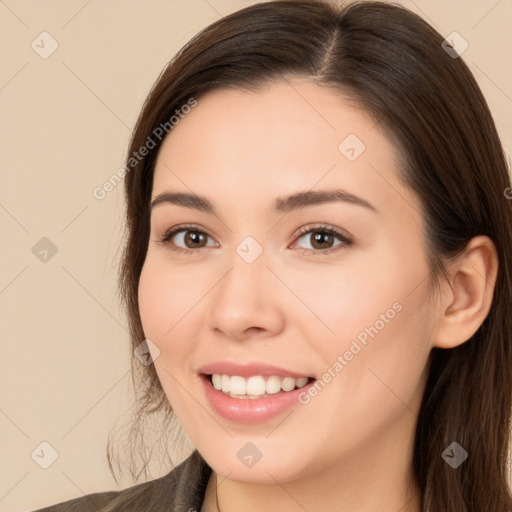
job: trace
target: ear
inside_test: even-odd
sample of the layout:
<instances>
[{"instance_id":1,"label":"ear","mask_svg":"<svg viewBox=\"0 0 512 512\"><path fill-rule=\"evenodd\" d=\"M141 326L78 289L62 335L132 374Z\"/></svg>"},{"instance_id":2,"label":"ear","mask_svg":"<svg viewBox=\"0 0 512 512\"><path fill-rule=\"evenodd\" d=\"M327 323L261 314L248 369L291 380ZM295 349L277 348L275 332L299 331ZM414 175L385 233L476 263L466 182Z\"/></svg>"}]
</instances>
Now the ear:
<instances>
[{"instance_id":1,"label":"ear","mask_svg":"<svg viewBox=\"0 0 512 512\"><path fill-rule=\"evenodd\" d=\"M469 340L482 324L489 313L493 297L498 268L498 258L495 245L489 237L483 235L472 238L462 254L448 265L449 282L443 281L441 288L441 296L438 306L437 326L434 333L433 346L440 348L453 348Z\"/></svg>"}]
</instances>

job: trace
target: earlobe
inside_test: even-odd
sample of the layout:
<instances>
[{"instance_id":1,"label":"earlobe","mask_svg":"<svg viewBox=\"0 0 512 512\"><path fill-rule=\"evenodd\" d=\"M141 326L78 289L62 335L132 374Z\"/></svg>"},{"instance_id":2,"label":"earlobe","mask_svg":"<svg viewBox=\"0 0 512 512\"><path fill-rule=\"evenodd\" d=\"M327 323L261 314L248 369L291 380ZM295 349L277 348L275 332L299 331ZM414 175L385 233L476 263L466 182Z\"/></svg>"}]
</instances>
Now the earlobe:
<instances>
[{"instance_id":1,"label":"earlobe","mask_svg":"<svg viewBox=\"0 0 512 512\"><path fill-rule=\"evenodd\" d=\"M482 324L487 316L491 307L498 269L498 258L495 246L489 237L481 235L470 240L463 253L453 262L449 264L448 273L451 281L442 284L442 296L439 302L437 312L437 327L435 335L432 341L433 346L440 348L453 348L469 340Z\"/></svg>"}]
</instances>

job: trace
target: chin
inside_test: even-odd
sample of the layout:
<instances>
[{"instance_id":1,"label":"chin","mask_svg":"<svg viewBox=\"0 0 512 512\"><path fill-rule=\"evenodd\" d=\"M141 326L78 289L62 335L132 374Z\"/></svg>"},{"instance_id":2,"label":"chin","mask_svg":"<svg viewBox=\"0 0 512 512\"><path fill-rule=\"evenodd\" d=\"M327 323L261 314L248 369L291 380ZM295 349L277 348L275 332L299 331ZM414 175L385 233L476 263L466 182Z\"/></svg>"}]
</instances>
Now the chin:
<instances>
[{"instance_id":1,"label":"chin","mask_svg":"<svg viewBox=\"0 0 512 512\"><path fill-rule=\"evenodd\" d=\"M308 464L305 454L293 447L289 446L289 452L282 447L283 440L278 441L282 448L276 449L266 440L257 440L253 441L233 438L231 442L236 448L216 446L216 448L210 447L204 450L198 448L203 457L216 473L225 478L240 482L259 484L275 484L276 480L281 483L298 479L304 477L311 473L313 464ZM260 456L252 445L259 446ZM251 461L251 452L253 457Z\"/></svg>"}]
</instances>

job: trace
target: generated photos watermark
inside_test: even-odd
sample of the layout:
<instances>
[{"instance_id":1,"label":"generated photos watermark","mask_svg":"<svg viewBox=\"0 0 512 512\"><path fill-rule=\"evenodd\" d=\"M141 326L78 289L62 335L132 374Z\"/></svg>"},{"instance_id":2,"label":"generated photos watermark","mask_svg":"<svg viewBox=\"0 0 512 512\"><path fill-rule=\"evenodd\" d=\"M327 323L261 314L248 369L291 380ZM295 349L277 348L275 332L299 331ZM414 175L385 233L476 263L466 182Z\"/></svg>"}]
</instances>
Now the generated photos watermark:
<instances>
[{"instance_id":1,"label":"generated photos watermark","mask_svg":"<svg viewBox=\"0 0 512 512\"><path fill-rule=\"evenodd\" d=\"M374 322L370 327L366 327L353 339L349 348L342 355L338 355L334 362L312 386L302 392L298 396L298 401L303 405L309 404L314 397L318 395L332 379L342 371L353 359L358 354L368 345L368 336L372 339L376 337L397 314L402 311L403 307L401 303L396 302L383 313L380 314L379 319Z\"/></svg>"},{"instance_id":2,"label":"generated photos watermark","mask_svg":"<svg viewBox=\"0 0 512 512\"><path fill-rule=\"evenodd\" d=\"M95 187L92 192L94 198L98 200L103 200L109 192L113 191L123 179L127 173L131 171L134 167L148 155L150 151L156 147L163 139L185 116L191 112L192 108L196 107L198 103L196 99L192 97L180 108L175 110L175 112L168 121L162 123L157 127L153 131L144 144L128 158L125 164L114 173L100 186Z\"/></svg>"}]
</instances>

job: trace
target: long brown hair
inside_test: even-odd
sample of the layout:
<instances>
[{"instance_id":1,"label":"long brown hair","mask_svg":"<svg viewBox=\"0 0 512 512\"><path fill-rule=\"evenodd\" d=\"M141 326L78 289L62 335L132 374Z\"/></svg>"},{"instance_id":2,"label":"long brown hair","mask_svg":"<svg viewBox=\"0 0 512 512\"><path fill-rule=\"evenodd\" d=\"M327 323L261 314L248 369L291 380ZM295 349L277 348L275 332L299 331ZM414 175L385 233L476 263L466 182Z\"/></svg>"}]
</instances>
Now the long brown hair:
<instances>
[{"instance_id":1,"label":"long brown hair","mask_svg":"<svg viewBox=\"0 0 512 512\"><path fill-rule=\"evenodd\" d=\"M419 413L412 457L414 477L421 492L422 512L452 512L512 511L512 498L507 480L512 391L512 200L507 200L505 191L510 185L507 162L489 108L467 65L443 49L443 37L421 18L399 5L373 1L349 3L341 7L320 1L285 0L260 3L238 11L211 24L186 44L164 69L145 102L130 142L125 181L126 213L126 242L119 274L120 292L128 314L132 352L145 338L139 313L138 284L147 249L150 230L150 204L154 167L161 141L154 134L155 128L166 124L181 106L215 88L232 87L254 90L270 81L295 75L309 78L319 84L337 88L358 101L393 138L401 159L399 178L419 196L426 227L428 256L433 282L439 283L445 272L443 262L461 252L472 237L485 234L492 239L498 251L499 267L491 311L472 339L453 349L432 349L429 376ZM132 378L137 395L137 407L130 434L131 461L142 437L143 423L154 415L163 417L163 432L168 430L173 414L153 365L145 366L132 356ZM456 471L443 460L441 453L456 440L470 456ZM130 160L146 144L150 136L157 144L142 159ZM112 472L113 451L109 440L108 457ZM141 451L142 462L147 463L146 451ZM130 473L137 478L134 465Z\"/></svg>"}]
</instances>

